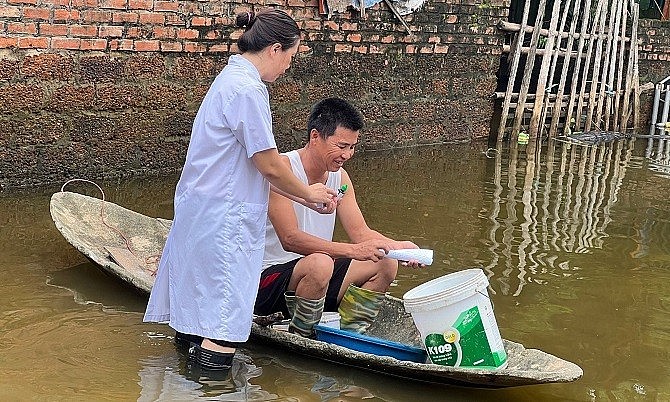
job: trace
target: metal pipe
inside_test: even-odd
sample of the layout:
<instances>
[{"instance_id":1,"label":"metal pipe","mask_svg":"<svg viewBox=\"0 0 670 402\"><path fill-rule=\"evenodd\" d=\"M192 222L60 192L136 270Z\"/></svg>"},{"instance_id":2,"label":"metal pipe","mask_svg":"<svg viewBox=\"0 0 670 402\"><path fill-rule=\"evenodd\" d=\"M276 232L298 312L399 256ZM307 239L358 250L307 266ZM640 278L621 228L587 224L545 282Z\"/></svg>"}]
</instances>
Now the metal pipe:
<instances>
[{"instance_id":1,"label":"metal pipe","mask_svg":"<svg viewBox=\"0 0 670 402\"><path fill-rule=\"evenodd\" d=\"M656 84L655 87L655 94L654 98L653 109L651 117L652 118L649 135L653 135L655 131L655 126L657 122L657 115L659 107L659 102L661 91L661 84Z\"/></svg>"},{"instance_id":2,"label":"metal pipe","mask_svg":"<svg viewBox=\"0 0 670 402\"><path fill-rule=\"evenodd\" d=\"M670 110L670 90L666 89L665 93L665 97L663 106L663 110L662 114L661 119L658 123L664 123L668 122L668 114Z\"/></svg>"}]
</instances>

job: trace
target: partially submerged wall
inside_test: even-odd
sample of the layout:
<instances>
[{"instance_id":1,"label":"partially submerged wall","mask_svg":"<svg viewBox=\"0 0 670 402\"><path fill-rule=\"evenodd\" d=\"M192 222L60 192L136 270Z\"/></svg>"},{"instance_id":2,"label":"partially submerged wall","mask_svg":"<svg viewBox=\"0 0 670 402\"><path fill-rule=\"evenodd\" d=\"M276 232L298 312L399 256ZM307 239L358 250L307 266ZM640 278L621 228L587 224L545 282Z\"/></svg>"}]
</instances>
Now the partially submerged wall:
<instances>
[{"instance_id":1,"label":"partially submerged wall","mask_svg":"<svg viewBox=\"0 0 670 402\"><path fill-rule=\"evenodd\" d=\"M641 43L640 53L639 72L640 83L644 84L649 82L656 83L669 76L670 76L670 21L665 21L645 19L640 21L638 33ZM641 96L641 113L640 124L645 125L649 124L653 103L654 90L644 92Z\"/></svg>"},{"instance_id":2,"label":"partially submerged wall","mask_svg":"<svg viewBox=\"0 0 670 402\"><path fill-rule=\"evenodd\" d=\"M344 96L362 109L367 121L361 149L373 149L447 141L464 141L488 135L493 104L489 99L496 85L496 75L503 36L493 27L499 18L506 18L509 0L428 0L420 10L404 17L415 36L410 37L383 1L367 10L364 20L357 11L321 17L316 0L278 0L246 2L133 0L0 0L0 188L58 181L74 177L97 178L133 174L153 174L178 170L183 162L193 117L212 79L225 64L241 31L231 29L235 13L274 5L291 13L304 31L303 49L288 74L270 87L276 136L281 150L300 145L310 104L326 96Z\"/></svg>"}]
</instances>

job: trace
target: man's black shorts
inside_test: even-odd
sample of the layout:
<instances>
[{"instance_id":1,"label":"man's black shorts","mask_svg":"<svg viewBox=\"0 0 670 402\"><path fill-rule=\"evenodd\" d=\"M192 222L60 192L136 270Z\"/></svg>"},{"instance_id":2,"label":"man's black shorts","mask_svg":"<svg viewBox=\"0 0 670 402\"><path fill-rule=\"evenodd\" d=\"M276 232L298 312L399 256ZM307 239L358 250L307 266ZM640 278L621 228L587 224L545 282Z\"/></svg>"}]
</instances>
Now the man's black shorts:
<instances>
[{"instance_id":1,"label":"man's black shorts","mask_svg":"<svg viewBox=\"0 0 670 402\"><path fill-rule=\"evenodd\" d=\"M289 317L288 310L286 306L284 295L288 286L295 266L300 259L297 259L286 263L270 266L261 273L258 295L255 304L254 313L258 315L268 315L280 311L283 313L284 317ZM338 307L337 297L352 259L343 258L334 260L334 271L327 290L324 311L337 311Z\"/></svg>"}]
</instances>

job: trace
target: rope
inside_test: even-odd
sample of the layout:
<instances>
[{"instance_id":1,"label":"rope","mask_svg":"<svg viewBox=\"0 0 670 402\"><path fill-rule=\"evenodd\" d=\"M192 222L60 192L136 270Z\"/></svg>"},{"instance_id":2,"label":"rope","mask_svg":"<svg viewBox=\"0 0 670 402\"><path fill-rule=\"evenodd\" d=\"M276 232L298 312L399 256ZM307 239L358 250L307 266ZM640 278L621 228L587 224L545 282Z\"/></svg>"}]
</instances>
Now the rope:
<instances>
[{"instance_id":1,"label":"rope","mask_svg":"<svg viewBox=\"0 0 670 402\"><path fill-rule=\"evenodd\" d=\"M144 260L144 265L155 264L160 258L160 254L156 255L152 255L145 258L138 256L133 249L130 242L123 232L105 221L105 194L102 188L94 182L86 179L75 178L67 181L61 187L60 191L64 192L65 187L72 182L85 182L94 185L100 192L102 196L100 212L100 218L103 225L115 232L122 238L127 250L140 261ZM148 268L147 270L151 272L151 276L155 276L157 272L157 269L152 269Z\"/></svg>"}]
</instances>

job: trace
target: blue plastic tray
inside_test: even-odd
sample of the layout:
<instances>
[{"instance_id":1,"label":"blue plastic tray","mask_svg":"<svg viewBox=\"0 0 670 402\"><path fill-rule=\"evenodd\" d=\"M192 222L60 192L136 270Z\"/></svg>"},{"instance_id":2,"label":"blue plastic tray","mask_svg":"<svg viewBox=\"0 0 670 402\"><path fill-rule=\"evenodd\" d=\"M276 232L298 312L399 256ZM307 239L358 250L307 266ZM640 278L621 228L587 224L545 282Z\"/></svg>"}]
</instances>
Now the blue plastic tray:
<instances>
[{"instance_id":1,"label":"blue plastic tray","mask_svg":"<svg viewBox=\"0 0 670 402\"><path fill-rule=\"evenodd\" d=\"M314 327L316 334L316 339L325 342L334 344L358 351L383 356L388 356L393 357L399 360L411 361L421 363L425 363L427 357L425 351L422 349L407 345L382 339L324 326L320 325Z\"/></svg>"}]
</instances>

